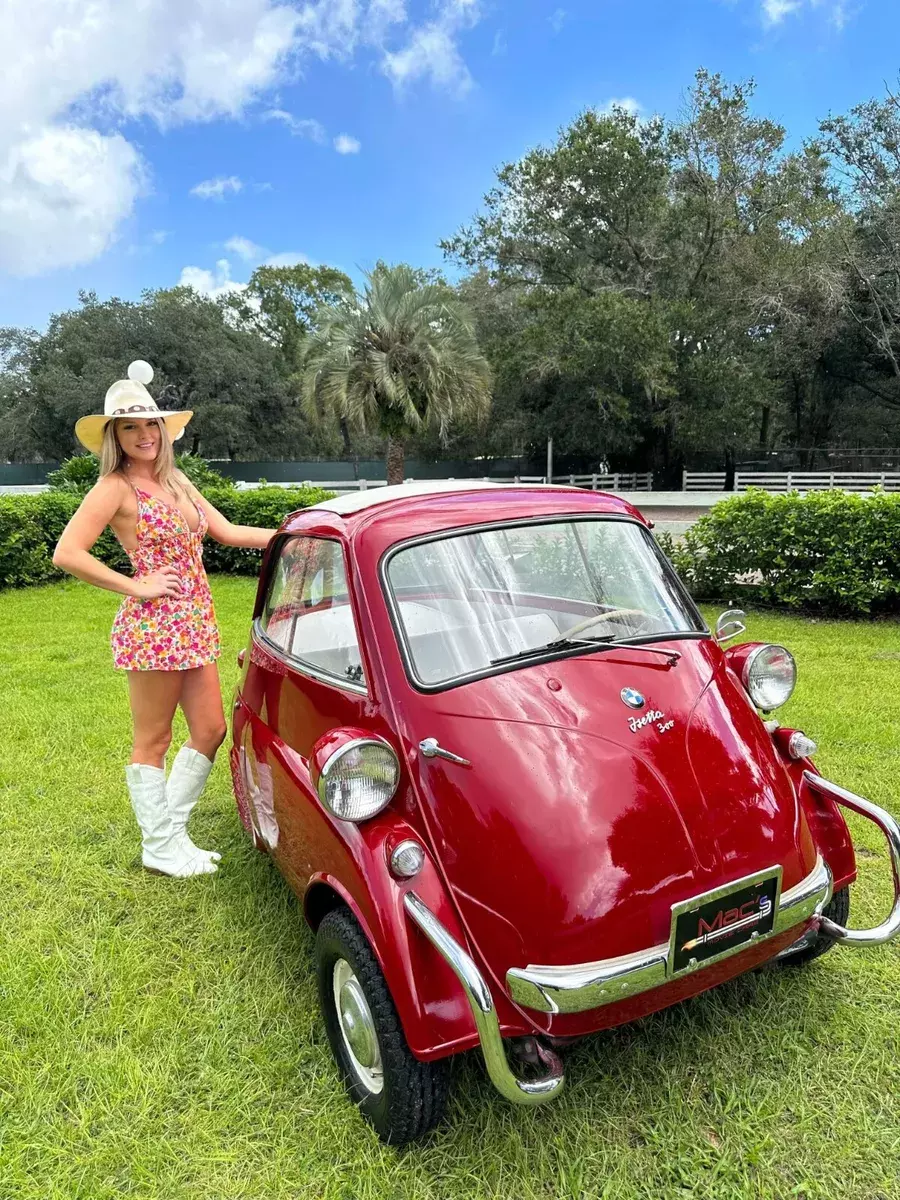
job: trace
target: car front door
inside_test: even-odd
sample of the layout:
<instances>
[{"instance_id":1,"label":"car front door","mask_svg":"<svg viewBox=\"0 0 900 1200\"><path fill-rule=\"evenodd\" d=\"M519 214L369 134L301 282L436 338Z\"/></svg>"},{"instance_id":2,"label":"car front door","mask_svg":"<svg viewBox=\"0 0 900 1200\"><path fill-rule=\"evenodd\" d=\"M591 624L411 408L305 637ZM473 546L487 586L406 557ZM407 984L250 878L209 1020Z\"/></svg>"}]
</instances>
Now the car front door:
<instances>
[{"instance_id":1,"label":"car front door","mask_svg":"<svg viewBox=\"0 0 900 1200\"><path fill-rule=\"evenodd\" d=\"M261 838L286 875L302 890L320 863L324 832L321 812L309 777L308 760L319 737L336 728L363 724L370 701L342 545L335 539L297 535L284 542L269 582L264 607L252 630L251 667L243 690L259 720L243 742L245 772Z\"/></svg>"}]
</instances>

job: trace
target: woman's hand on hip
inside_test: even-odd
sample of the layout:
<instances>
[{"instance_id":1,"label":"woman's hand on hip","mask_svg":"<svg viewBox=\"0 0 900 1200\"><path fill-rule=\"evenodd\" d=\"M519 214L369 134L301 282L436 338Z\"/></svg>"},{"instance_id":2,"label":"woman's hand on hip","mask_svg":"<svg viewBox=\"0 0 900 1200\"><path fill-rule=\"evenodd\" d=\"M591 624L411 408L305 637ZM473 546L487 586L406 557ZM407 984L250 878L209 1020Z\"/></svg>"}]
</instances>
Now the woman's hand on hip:
<instances>
[{"instance_id":1,"label":"woman's hand on hip","mask_svg":"<svg viewBox=\"0 0 900 1200\"><path fill-rule=\"evenodd\" d=\"M181 596L184 591L179 573L172 568L166 568L161 570L133 580L135 597L142 600L154 599L165 596Z\"/></svg>"}]
</instances>

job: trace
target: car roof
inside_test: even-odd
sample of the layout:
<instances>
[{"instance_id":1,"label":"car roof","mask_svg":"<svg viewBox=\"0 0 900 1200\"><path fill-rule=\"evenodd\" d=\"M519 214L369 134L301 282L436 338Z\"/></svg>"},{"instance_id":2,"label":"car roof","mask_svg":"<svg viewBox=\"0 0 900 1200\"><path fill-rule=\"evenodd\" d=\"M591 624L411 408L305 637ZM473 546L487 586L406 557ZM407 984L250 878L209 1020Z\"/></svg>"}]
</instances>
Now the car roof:
<instances>
[{"instance_id":1,"label":"car roof","mask_svg":"<svg viewBox=\"0 0 900 1200\"><path fill-rule=\"evenodd\" d=\"M500 484L470 479L466 481L422 481L375 488L326 500L292 513L285 521L285 532L293 534L311 533L320 536L346 535L354 540L360 536L369 546L383 549L407 538L493 522L531 521L543 517L553 520L569 515L620 517L647 524L640 512L621 496L569 486L538 484Z\"/></svg>"},{"instance_id":2,"label":"car roof","mask_svg":"<svg viewBox=\"0 0 900 1200\"><path fill-rule=\"evenodd\" d=\"M475 480L458 481L437 480L433 481L413 481L396 485L378 486L341 495L312 505L309 509L324 509L342 515L351 514L393 501L407 499L412 497L441 495L482 490L519 490L530 487L546 489L546 484L504 484Z\"/></svg>"}]
</instances>

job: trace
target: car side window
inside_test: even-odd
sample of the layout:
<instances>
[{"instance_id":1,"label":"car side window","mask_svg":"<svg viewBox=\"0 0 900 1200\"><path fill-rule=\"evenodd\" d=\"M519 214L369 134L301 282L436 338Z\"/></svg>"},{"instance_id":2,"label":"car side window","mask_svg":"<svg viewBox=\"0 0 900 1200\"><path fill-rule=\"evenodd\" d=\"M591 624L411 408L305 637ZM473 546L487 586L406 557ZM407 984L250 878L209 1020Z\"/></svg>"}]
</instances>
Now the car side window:
<instances>
[{"instance_id":1,"label":"car side window","mask_svg":"<svg viewBox=\"0 0 900 1200\"><path fill-rule=\"evenodd\" d=\"M333 678L335 682L365 684L360 649L348 589L343 552L339 542L319 537L293 537L284 544L270 583L260 623L265 636L301 667Z\"/></svg>"}]
</instances>

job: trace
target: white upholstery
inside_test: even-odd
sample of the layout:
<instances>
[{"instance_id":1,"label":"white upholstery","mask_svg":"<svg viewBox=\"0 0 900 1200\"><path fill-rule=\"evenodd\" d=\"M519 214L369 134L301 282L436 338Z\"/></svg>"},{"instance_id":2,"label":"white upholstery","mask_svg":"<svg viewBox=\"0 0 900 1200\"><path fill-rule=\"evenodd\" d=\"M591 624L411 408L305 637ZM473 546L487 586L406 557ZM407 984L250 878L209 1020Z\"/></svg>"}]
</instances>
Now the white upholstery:
<instances>
[{"instance_id":1,"label":"white upholstery","mask_svg":"<svg viewBox=\"0 0 900 1200\"><path fill-rule=\"evenodd\" d=\"M442 601L455 611L445 612L431 604L402 600L398 604L417 674L426 682L441 680L476 671L487 666L490 660L543 644L561 636L558 625L548 613L539 611L521 612L499 620L497 606L481 602L473 605ZM288 620L268 630L269 636L296 658L341 676L361 661L351 607L345 604L339 607L318 610L297 616L291 647L286 646L292 621Z\"/></svg>"}]
</instances>

